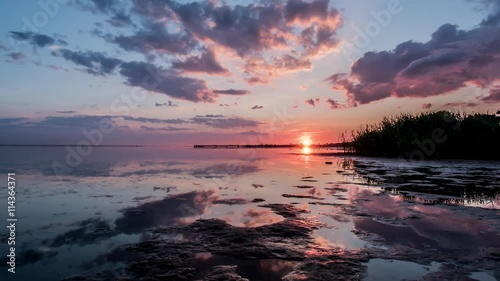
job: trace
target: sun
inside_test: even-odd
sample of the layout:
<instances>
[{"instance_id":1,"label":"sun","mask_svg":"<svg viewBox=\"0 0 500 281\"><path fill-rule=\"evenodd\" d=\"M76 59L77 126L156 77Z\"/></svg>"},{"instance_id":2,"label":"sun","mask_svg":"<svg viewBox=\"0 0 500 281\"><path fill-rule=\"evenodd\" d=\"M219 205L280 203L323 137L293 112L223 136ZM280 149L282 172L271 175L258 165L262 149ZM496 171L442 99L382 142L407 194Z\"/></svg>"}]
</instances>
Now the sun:
<instances>
[{"instance_id":1,"label":"sun","mask_svg":"<svg viewBox=\"0 0 500 281\"><path fill-rule=\"evenodd\" d=\"M309 138L303 138L302 140L302 144L304 147L308 147L312 145L312 140Z\"/></svg>"}]
</instances>

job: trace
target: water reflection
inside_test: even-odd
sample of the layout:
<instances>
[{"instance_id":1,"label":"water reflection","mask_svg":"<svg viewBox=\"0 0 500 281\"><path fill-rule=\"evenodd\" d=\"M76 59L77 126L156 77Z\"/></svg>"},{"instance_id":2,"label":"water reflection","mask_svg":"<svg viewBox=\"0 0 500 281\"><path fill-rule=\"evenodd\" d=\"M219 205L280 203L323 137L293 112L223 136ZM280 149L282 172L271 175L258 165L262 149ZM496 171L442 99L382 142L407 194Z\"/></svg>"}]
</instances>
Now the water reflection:
<instances>
[{"instance_id":1,"label":"water reflection","mask_svg":"<svg viewBox=\"0 0 500 281\"><path fill-rule=\"evenodd\" d=\"M99 149L79 166L60 177L55 175L51 165L54 158L64 162L64 153L51 149L23 152L19 150L17 159L8 150L0 161L0 171L16 167L19 177L19 201L31 208L19 209L23 220L19 233L25 243L18 249L25 262L21 263L17 280L28 279L27 272L39 272L41 280L52 280L78 273L104 270L117 264L96 261L121 245L138 242L148 238L149 230L156 227L182 226L200 219L220 219L233 226L248 228L272 226L273 231L286 233L289 229L280 229L284 221L292 219L297 225L308 219L322 222L313 233L310 256L319 256L329 252L329 248L342 248L348 251L362 248L369 244L380 243L388 247L403 245L418 250L429 246L437 252L454 251L459 254L476 254L483 247L500 248L500 223L494 213L485 208L498 208L500 189L500 164L489 162L427 162L411 163L394 160L345 157L331 157L327 159L312 154L311 146L300 149L303 155L290 155L288 150L227 151L223 150L197 151L190 149ZM288 261L231 259L209 253L201 256L196 266L197 274L201 274L217 265L236 264L238 274L251 280L278 280L295 264ZM338 165L325 165L326 160ZM472 205L481 208L466 208ZM2 212L0 219L6 219Z\"/></svg>"},{"instance_id":2,"label":"water reflection","mask_svg":"<svg viewBox=\"0 0 500 281\"><path fill-rule=\"evenodd\" d=\"M304 146L302 149L302 153L306 155L307 155L311 154L312 150L311 147L307 146Z\"/></svg>"}]
</instances>

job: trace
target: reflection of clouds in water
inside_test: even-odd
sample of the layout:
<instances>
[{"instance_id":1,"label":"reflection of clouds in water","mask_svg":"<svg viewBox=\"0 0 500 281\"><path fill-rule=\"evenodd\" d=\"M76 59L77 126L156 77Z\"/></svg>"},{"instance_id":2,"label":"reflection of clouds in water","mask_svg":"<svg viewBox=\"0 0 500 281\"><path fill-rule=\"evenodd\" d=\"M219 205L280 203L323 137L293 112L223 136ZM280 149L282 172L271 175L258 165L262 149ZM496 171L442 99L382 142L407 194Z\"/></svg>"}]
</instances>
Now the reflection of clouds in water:
<instances>
[{"instance_id":1,"label":"reflection of clouds in water","mask_svg":"<svg viewBox=\"0 0 500 281\"><path fill-rule=\"evenodd\" d=\"M115 221L116 231L123 233L139 233L144 231L149 228L156 226L170 226L177 223L178 219L202 215L215 198L213 191L204 191L200 192L194 191L188 193L177 195L161 200L143 204L137 207L125 209L122 216Z\"/></svg>"},{"instance_id":2,"label":"reflection of clouds in water","mask_svg":"<svg viewBox=\"0 0 500 281\"><path fill-rule=\"evenodd\" d=\"M284 220L278 216L274 213L266 209L249 208L242 214L242 218L241 220L242 224L246 227L254 227L271 224Z\"/></svg>"},{"instance_id":3,"label":"reflection of clouds in water","mask_svg":"<svg viewBox=\"0 0 500 281\"><path fill-rule=\"evenodd\" d=\"M355 227L380 236L385 239L387 244L402 244L417 247L425 245L430 245L436 248L446 250L458 249L476 252L481 247L500 247L500 225L488 210L463 207L455 207L451 209L445 206L440 207L436 206L414 205L407 207L399 197L383 195L365 196L358 202L360 207L370 215L376 218L395 219L394 221L382 223L371 218L358 218L354 220ZM478 220L479 216L483 220Z\"/></svg>"},{"instance_id":4,"label":"reflection of clouds in water","mask_svg":"<svg viewBox=\"0 0 500 281\"><path fill-rule=\"evenodd\" d=\"M222 177L227 175L234 176L239 176L254 173L260 171L258 166L240 163L232 163L228 164L217 164L201 168L198 168L188 172L192 175L196 177L203 177L207 178L212 177Z\"/></svg>"},{"instance_id":5,"label":"reflection of clouds in water","mask_svg":"<svg viewBox=\"0 0 500 281\"><path fill-rule=\"evenodd\" d=\"M94 244L101 240L110 238L119 234L140 234L150 228L158 226L172 226L180 223L182 219L185 219L204 214L207 208L216 197L213 191L194 191L187 193L173 196L157 201L142 204L136 207L128 208L122 211L122 215L114 221L114 227L108 222L99 218L88 219L75 224L76 228L71 229L49 241L44 242L54 247L60 247L66 245L83 245Z\"/></svg>"},{"instance_id":6,"label":"reflection of clouds in water","mask_svg":"<svg viewBox=\"0 0 500 281\"><path fill-rule=\"evenodd\" d=\"M445 248L461 248L472 249L481 246L487 246L500 247L500 236L497 222L495 222L496 218L486 216L483 220L479 220L475 217L466 214L457 209L453 210L445 209L439 207L418 205L420 206L412 206L412 210L419 212L424 217L418 220L411 220L408 223L419 235L437 241ZM463 211L467 212L467 208Z\"/></svg>"},{"instance_id":7,"label":"reflection of clouds in water","mask_svg":"<svg viewBox=\"0 0 500 281\"><path fill-rule=\"evenodd\" d=\"M117 233L113 230L111 225L106 221L99 218L92 218L74 224L72 225L77 227L57 236L51 241L44 241L44 243L48 243L52 247L60 247L66 245L72 244L77 245L87 245L96 243L96 242L116 235Z\"/></svg>"},{"instance_id":8,"label":"reflection of clouds in water","mask_svg":"<svg viewBox=\"0 0 500 281\"><path fill-rule=\"evenodd\" d=\"M410 215L407 211L400 206L401 200L396 197L392 196L384 195L380 195L376 196L366 196L361 198L365 200L358 201L359 207L363 208L373 215L382 217L387 219L398 218L402 218L406 217Z\"/></svg>"},{"instance_id":9,"label":"reflection of clouds in water","mask_svg":"<svg viewBox=\"0 0 500 281\"><path fill-rule=\"evenodd\" d=\"M355 203L355 201L362 197L366 195L370 195L375 193L377 191L376 190L365 188L367 187L363 187L355 185L350 185L348 189L347 196L348 199L350 203Z\"/></svg>"}]
</instances>

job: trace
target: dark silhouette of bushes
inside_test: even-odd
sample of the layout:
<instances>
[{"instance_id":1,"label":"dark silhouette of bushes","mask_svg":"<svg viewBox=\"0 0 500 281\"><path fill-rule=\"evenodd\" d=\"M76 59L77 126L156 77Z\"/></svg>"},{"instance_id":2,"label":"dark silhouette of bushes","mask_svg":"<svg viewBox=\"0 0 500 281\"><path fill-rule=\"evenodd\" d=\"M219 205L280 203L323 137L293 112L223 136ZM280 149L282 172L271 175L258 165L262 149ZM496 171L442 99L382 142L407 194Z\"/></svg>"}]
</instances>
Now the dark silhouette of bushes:
<instances>
[{"instance_id":1,"label":"dark silhouette of bushes","mask_svg":"<svg viewBox=\"0 0 500 281\"><path fill-rule=\"evenodd\" d=\"M393 157L400 157L412 159L460 158L467 159L500 159L500 118L492 114L469 114L444 111L422 113L417 115L403 114L393 117L386 117L379 123L375 125L369 125L357 131L352 133L351 139L348 143L355 153L368 156Z\"/></svg>"}]
</instances>

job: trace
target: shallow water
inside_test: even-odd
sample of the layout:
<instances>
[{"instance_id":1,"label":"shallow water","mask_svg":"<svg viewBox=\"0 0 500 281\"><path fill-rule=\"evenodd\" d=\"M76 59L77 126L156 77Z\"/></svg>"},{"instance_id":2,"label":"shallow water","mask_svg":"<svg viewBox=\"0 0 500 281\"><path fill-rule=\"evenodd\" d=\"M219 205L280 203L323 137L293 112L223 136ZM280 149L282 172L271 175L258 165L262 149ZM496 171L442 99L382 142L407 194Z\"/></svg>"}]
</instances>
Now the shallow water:
<instances>
[{"instance_id":1,"label":"shallow water","mask_svg":"<svg viewBox=\"0 0 500 281\"><path fill-rule=\"evenodd\" d=\"M348 254L363 251L369 253L369 261L359 264L365 280L439 279L441 274L453 273L479 280L499 279L500 216L500 163L483 161L437 161L409 162L402 160L313 155L291 150L198 150L187 148L96 148L77 165L61 174L55 174L52 162L66 163L67 151L63 148L1 148L0 153L0 179L6 184L6 172L15 172L17 184L17 264L15 276L9 275L9 280L30 280L35 273L38 280L57 280L71 275L114 270L118 272L134 259L133 254L123 252L121 246L149 240L155 227L182 227L200 219L220 219L233 226L249 228L276 224L288 218L266 204L285 204L301 210L300 220L315 221L320 225L311 232L314 245L328 250L343 251ZM200 279L216 265L237 265L237 274L250 280L280 280L285 276L292 281L302 258L258 259L243 256L236 258L220 253L201 252L196 254L194 277ZM168 238L190 241L196 233ZM1 236L2 257L7 252L5 236ZM319 255L311 246L311 251L304 251L304 258ZM0 221L6 222L6 212L1 211ZM2 192L0 200L6 203L7 193ZM7 268L2 261L2 281Z\"/></svg>"}]
</instances>

